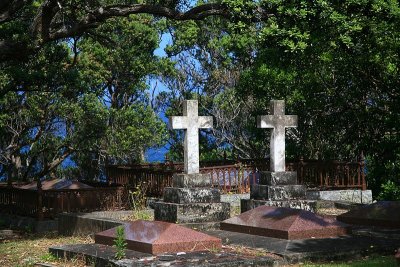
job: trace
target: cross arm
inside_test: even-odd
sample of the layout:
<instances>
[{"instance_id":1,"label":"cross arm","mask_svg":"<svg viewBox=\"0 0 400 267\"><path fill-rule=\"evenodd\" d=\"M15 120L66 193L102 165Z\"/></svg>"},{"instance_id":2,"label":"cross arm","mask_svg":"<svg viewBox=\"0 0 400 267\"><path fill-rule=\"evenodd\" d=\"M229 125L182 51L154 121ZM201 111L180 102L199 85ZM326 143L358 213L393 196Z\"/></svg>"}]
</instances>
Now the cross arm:
<instances>
[{"instance_id":1,"label":"cross arm","mask_svg":"<svg viewBox=\"0 0 400 267\"><path fill-rule=\"evenodd\" d=\"M203 116L199 117L198 124L199 122L198 128L213 128L213 117L211 116Z\"/></svg>"},{"instance_id":2,"label":"cross arm","mask_svg":"<svg viewBox=\"0 0 400 267\"><path fill-rule=\"evenodd\" d=\"M187 117L177 116L173 116L169 117L169 124L171 129L187 129L188 124Z\"/></svg>"}]
</instances>

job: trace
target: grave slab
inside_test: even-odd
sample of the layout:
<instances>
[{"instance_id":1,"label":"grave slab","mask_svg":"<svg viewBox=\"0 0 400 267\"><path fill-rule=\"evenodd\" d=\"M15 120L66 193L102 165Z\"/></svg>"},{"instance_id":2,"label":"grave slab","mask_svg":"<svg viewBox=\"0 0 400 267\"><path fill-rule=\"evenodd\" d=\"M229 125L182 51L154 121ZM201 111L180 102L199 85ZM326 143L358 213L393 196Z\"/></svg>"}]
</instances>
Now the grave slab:
<instances>
[{"instance_id":1,"label":"grave slab","mask_svg":"<svg viewBox=\"0 0 400 267\"><path fill-rule=\"evenodd\" d=\"M157 221L150 221L138 220L124 225L125 233L125 237L127 244L127 248L131 250L157 255L158 254L174 252L203 251L221 248L221 241L220 239L176 224ZM95 235L95 243L112 246L116 236L116 228L112 228Z\"/></svg>"},{"instance_id":2,"label":"grave slab","mask_svg":"<svg viewBox=\"0 0 400 267\"><path fill-rule=\"evenodd\" d=\"M261 206L252 210L251 210L234 217L221 222L220 226L221 230L237 232L249 234L258 235L290 240L297 239L322 238L339 236L349 234L351 231L349 226L334 219L320 216L308 211L296 209L277 207Z\"/></svg>"},{"instance_id":3,"label":"grave slab","mask_svg":"<svg viewBox=\"0 0 400 267\"><path fill-rule=\"evenodd\" d=\"M379 202L368 205L359 206L353 209L346 213L340 215L336 218L343 222L350 224L362 225L382 227L395 228L400 228L400 201L379 201Z\"/></svg>"},{"instance_id":4,"label":"grave slab","mask_svg":"<svg viewBox=\"0 0 400 267\"><path fill-rule=\"evenodd\" d=\"M243 213L260 206L265 206L282 207L296 209L300 209L309 211L314 212L316 211L318 206L321 205L321 201L318 202L314 200L288 200L290 201L282 200L265 200L245 199L241 199L240 204L241 209L241 213ZM334 206L332 202L332 207Z\"/></svg>"}]
</instances>

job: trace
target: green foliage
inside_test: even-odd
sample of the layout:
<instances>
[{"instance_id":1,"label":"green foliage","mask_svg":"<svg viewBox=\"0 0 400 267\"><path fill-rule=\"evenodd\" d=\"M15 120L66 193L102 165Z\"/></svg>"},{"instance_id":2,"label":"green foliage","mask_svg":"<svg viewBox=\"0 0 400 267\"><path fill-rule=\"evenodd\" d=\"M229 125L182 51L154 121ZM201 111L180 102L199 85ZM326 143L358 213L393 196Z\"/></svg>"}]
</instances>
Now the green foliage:
<instances>
[{"instance_id":1,"label":"green foliage","mask_svg":"<svg viewBox=\"0 0 400 267\"><path fill-rule=\"evenodd\" d=\"M48 253L45 254L41 255L40 258L41 261L50 262L54 262L58 260L59 259L52 254Z\"/></svg>"},{"instance_id":2,"label":"green foliage","mask_svg":"<svg viewBox=\"0 0 400 267\"><path fill-rule=\"evenodd\" d=\"M395 183L395 182L389 180L385 183L381 185L381 190L378 196L379 201L380 200L395 201L399 201L400 199L400 185Z\"/></svg>"},{"instance_id":3,"label":"green foliage","mask_svg":"<svg viewBox=\"0 0 400 267\"><path fill-rule=\"evenodd\" d=\"M2 229L6 227L7 225L5 220L4 219L0 219L0 229Z\"/></svg>"},{"instance_id":4,"label":"green foliage","mask_svg":"<svg viewBox=\"0 0 400 267\"><path fill-rule=\"evenodd\" d=\"M114 240L114 246L116 249L115 258L118 260L123 259L125 256L125 252L127 245L125 238L124 226L119 226L115 228L117 229L116 230L115 234L116 236Z\"/></svg>"},{"instance_id":5,"label":"green foliage","mask_svg":"<svg viewBox=\"0 0 400 267\"><path fill-rule=\"evenodd\" d=\"M5 137L0 140L0 177L4 173L15 179L24 180L64 173L59 166L68 158L73 159L77 166L76 170L71 169L65 171L79 178L92 179L102 175L102 167L107 163L118 163L137 162L143 160L144 151L149 147L161 145L167 138L166 126L151 108L146 78L160 72L160 66L168 66L167 59L159 60L152 54L158 45L158 30L161 26L148 16L132 16L122 19L114 19L88 34L65 42L49 43L35 56L26 61L7 64L0 63L0 83L7 94L0 98L0 134ZM8 24L0 31L12 26Z\"/></svg>"},{"instance_id":6,"label":"green foliage","mask_svg":"<svg viewBox=\"0 0 400 267\"><path fill-rule=\"evenodd\" d=\"M140 159L140 154L134 154L136 149L141 147L145 148L153 146L155 144L161 144L167 139L167 133L165 125L150 107L146 107L140 104L128 106L119 110L111 109L111 119L113 122L112 126L107 129L107 134L108 154L116 158L121 157L121 155L128 155L135 159ZM143 125L142 127L138 127L139 125ZM159 134L154 134L156 132ZM141 151L136 151L137 153Z\"/></svg>"}]
</instances>

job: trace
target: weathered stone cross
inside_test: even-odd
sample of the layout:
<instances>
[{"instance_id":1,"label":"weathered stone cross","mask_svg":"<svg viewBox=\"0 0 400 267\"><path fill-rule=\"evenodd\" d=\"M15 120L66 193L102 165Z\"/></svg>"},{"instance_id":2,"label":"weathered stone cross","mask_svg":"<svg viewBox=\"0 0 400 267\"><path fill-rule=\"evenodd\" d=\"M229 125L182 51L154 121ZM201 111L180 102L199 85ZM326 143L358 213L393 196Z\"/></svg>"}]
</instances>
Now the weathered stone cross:
<instances>
[{"instance_id":1,"label":"weathered stone cross","mask_svg":"<svg viewBox=\"0 0 400 267\"><path fill-rule=\"evenodd\" d=\"M184 173L191 174L195 173L199 173L199 128L212 128L213 124L213 118L210 116L198 116L198 104L197 100L185 100L183 104L184 104L183 113L184 116L174 116L170 117L170 125L172 129L185 129L184 152Z\"/></svg>"},{"instance_id":2,"label":"weathered stone cross","mask_svg":"<svg viewBox=\"0 0 400 267\"><path fill-rule=\"evenodd\" d=\"M270 172L285 172L285 128L292 127L297 127L297 123L298 119L296 115L285 115L285 102L282 100L270 100L270 111L273 115L268 115L258 116L257 123L257 128L272 128L270 143Z\"/></svg>"}]
</instances>

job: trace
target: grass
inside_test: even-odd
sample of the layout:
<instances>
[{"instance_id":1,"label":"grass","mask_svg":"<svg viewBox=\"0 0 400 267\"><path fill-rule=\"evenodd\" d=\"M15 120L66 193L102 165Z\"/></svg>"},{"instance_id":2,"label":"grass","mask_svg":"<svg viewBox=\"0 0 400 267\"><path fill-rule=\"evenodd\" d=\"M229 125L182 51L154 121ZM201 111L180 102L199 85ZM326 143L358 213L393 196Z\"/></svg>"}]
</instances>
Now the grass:
<instances>
[{"instance_id":1,"label":"grass","mask_svg":"<svg viewBox=\"0 0 400 267\"><path fill-rule=\"evenodd\" d=\"M233 204L230 208L230 217L233 217L241 214L240 211L240 206L233 206Z\"/></svg>"},{"instance_id":2,"label":"grass","mask_svg":"<svg viewBox=\"0 0 400 267\"><path fill-rule=\"evenodd\" d=\"M306 267L398 267L397 263L394 257L395 256L376 256L372 257L366 257L362 259L358 260L343 262L318 263L306 263L302 264L288 265L289 266L293 266L293 267L297 266Z\"/></svg>"},{"instance_id":3,"label":"grass","mask_svg":"<svg viewBox=\"0 0 400 267\"><path fill-rule=\"evenodd\" d=\"M86 266L82 260L77 259L70 261L66 261L62 259L58 259L50 254L48 252L48 248L52 246L68 244L91 243L94 241L90 238L74 237L69 237L59 236L55 233L41 234L32 234L22 233L19 238L11 240L0 241L0 266L5 267L24 267L33 266L37 263L50 263L59 266L64 266L68 267L77 266Z\"/></svg>"},{"instance_id":4,"label":"grass","mask_svg":"<svg viewBox=\"0 0 400 267\"><path fill-rule=\"evenodd\" d=\"M133 210L131 215L121 218L122 220L127 221L144 220L153 221L154 219L154 211L150 209L142 209L140 210Z\"/></svg>"}]
</instances>

